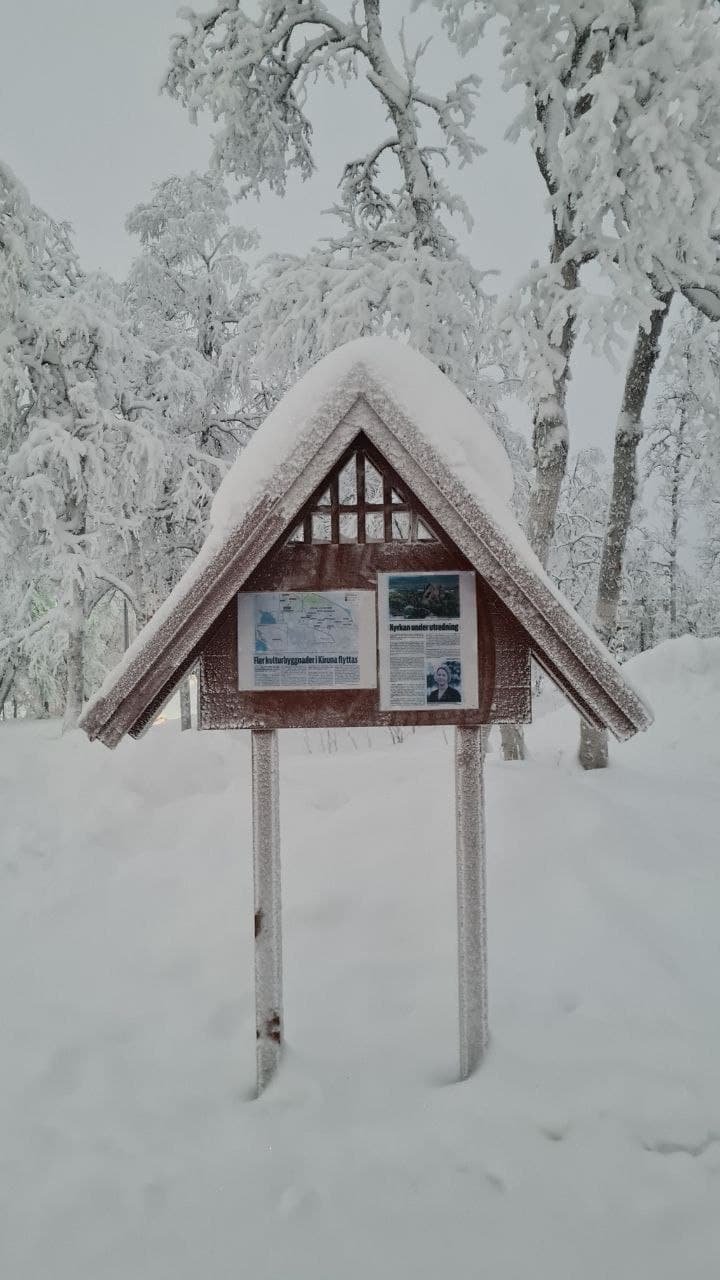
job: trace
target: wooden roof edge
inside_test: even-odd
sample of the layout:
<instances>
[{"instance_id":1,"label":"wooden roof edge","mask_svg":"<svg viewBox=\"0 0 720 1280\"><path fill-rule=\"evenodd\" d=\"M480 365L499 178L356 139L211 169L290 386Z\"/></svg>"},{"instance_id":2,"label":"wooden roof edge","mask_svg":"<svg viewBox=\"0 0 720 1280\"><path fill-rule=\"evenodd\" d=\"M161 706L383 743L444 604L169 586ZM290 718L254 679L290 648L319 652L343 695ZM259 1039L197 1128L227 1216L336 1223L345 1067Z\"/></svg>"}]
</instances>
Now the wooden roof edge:
<instances>
[{"instance_id":1,"label":"wooden roof edge","mask_svg":"<svg viewBox=\"0 0 720 1280\"><path fill-rule=\"evenodd\" d=\"M448 533L527 629L536 651L541 643L555 662L565 681L564 691L568 697L572 688L587 705L591 721L597 717L620 741L648 727L654 721L651 709L623 675L599 638L583 626L570 605L550 591L541 578L530 569L523 573L512 544L505 539L470 491L464 492L461 511L454 500L458 487L456 478L427 442L423 450L433 453L433 471L446 481L441 489L420 457L408 453L396 433L391 433L372 406L368 404L372 417L364 429L377 448L391 452L389 459L432 513L437 506L430 489L455 511L455 519ZM468 545L470 540L484 549L481 557ZM468 520L468 504L474 508L475 522ZM558 629L558 612L565 626ZM471 536L462 539L461 527ZM580 686L589 684L584 694ZM446 529L449 522L440 520Z\"/></svg>"},{"instance_id":2,"label":"wooden roof edge","mask_svg":"<svg viewBox=\"0 0 720 1280\"><path fill-rule=\"evenodd\" d=\"M204 584L226 573L248 539L249 519L235 533L230 541L219 546L218 550L208 561L195 585L201 596L188 613L187 594L180 591L185 575L181 578L168 599L175 597L171 608L167 609L168 601L164 602L140 632L133 643L135 651L127 665L91 700L80 718L79 725L91 740L98 738L109 746L115 746L130 728L122 711L139 686L155 672L161 672L160 686L164 685L172 673L162 669L167 663L167 647L180 643L194 622L202 615L208 592L201 590ZM112 724L118 716L124 726L116 733ZM159 626L155 621L160 610L167 610Z\"/></svg>"},{"instance_id":3,"label":"wooden roof edge","mask_svg":"<svg viewBox=\"0 0 720 1280\"><path fill-rule=\"evenodd\" d=\"M602 714L593 701L589 701L578 692L543 651L531 645L531 652L533 659L542 669L572 705L580 716L596 728L608 728L618 741L625 741L641 730L641 726L629 718L616 703L609 703Z\"/></svg>"},{"instance_id":4,"label":"wooden roof edge","mask_svg":"<svg viewBox=\"0 0 720 1280\"><path fill-rule=\"evenodd\" d=\"M318 486L299 457L287 490L274 496L264 493L225 542L220 543L199 575L192 577L190 586L183 591L183 582L190 575L196 560L133 642L134 653L129 662L87 705L78 723L91 741L97 739L112 749L141 720L147 707L174 678L178 668L206 634L235 592L286 529ZM316 454L335 437L333 456L328 459L329 470L363 429L352 413L361 399L358 392L325 438L317 441ZM245 561L241 582L237 584L238 562ZM198 597L188 613L188 596L191 592ZM165 615L157 626L157 614L163 611ZM291 458L287 468L293 471Z\"/></svg>"}]
</instances>

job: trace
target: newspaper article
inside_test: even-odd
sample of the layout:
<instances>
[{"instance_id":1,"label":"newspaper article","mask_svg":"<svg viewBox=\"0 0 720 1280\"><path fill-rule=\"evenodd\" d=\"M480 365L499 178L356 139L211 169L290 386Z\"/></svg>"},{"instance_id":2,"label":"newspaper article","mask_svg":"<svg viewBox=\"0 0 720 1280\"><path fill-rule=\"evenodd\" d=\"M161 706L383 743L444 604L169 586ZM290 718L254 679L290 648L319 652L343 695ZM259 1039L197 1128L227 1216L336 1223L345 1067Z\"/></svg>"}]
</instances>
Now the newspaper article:
<instances>
[{"instance_id":1,"label":"newspaper article","mask_svg":"<svg viewBox=\"0 0 720 1280\"><path fill-rule=\"evenodd\" d=\"M369 591L239 592L238 597L238 676L240 690L372 688L377 683L374 592Z\"/></svg>"},{"instance_id":2,"label":"newspaper article","mask_svg":"<svg viewBox=\"0 0 720 1280\"><path fill-rule=\"evenodd\" d=\"M477 623L475 597L475 575L471 572L443 573L378 574L379 612L380 706L382 710L410 710L456 707L477 708L478 701Z\"/></svg>"}]
</instances>

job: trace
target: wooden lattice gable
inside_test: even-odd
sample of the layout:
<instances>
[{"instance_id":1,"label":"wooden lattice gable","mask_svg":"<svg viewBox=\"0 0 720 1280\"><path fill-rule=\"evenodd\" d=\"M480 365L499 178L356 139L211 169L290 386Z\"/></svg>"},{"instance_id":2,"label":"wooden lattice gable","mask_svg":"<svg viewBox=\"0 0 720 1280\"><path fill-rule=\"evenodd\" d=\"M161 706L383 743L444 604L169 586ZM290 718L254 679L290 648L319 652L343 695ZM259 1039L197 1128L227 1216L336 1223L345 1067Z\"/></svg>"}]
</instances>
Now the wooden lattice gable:
<instances>
[{"instance_id":1,"label":"wooden lattice gable","mask_svg":"<svg viewBox=\"0 0 720 1280\"><path fill-rule=\"evenodd\" d=\"M422 506L426 528L445 531L527 632L534 653L586 718L623 738L650 724L652 715L606 651L548 579L508 509L511 475L508 458L486 424L442 374L416 353L386 340L369 339L350 344L318 364L283 401L241 456L215 501L211 533L199 556L85 712L81 724L91 738L99 737L110 747L147 718L192 663L225 607L274 545L307 530L306 517L319 516L342 542L342 516L363 516L366 537L369 516L391 521L393 505L412 517L414 505ZM387 502L382 466L377 501L343 503L339 478L352 452L361 434L394 476ZM329 479L337 471L338 486L335 501Z\"/></svg>"},{"instance_id":2,"label":"wooden lattice gable","mask_svg":"<svg viewBox=\"0 0 720 1280\"><path fill-rule=\"evenodd\" d=\"M418 505L408 488L382 455L364 435L359 435L304 506L297 523L289 534L288 542L309 545L325 544L416 543L436 542L440 537L431 522L419 512Z\"/></svg>"}]
</instances>

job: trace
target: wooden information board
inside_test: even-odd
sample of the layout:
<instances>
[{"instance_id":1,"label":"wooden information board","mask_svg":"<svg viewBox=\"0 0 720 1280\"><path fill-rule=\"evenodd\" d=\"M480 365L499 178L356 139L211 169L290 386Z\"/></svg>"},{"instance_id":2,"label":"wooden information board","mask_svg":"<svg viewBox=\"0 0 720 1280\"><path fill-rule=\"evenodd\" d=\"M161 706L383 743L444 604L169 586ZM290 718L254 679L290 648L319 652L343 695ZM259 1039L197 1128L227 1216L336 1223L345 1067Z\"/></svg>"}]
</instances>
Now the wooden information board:
<instances>
[{"instance_id":1,"label":"wooden information board","mask_svg":"<svg viewBox=\"0 0 720 1280\"><path fill-rule=\"evenodd\" d=\"M360 437L308 502L295 528L275 545L224 612L205 642L200 661L200 723L202 728L251 728L443 724L469 727L499 721L527 722L530 718L530 651L526 633L501 601L368 441ZM354 626L343 621L343 611L356 614Z\"/></svg>"}]
</instances>

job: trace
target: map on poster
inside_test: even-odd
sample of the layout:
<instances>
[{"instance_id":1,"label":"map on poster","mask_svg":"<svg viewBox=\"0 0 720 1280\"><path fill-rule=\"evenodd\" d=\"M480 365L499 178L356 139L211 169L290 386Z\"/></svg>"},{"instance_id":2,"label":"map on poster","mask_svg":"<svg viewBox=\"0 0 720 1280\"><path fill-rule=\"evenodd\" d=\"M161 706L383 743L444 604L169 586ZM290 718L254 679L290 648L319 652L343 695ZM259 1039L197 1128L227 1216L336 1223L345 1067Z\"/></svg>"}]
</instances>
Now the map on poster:
<instances>
[{"instance_id":1,"label":"map on poster","mask_svg":"<svg viewBox=\"0 0 720 1280\"><path fill-rule=\"evenodd\" d=\"M475 576L473 572L452 572L378 574L380 710L424 710L478 707L478 669Z\"/></svg>"},{"instance_id":2,"label":"map on poster","mask_svg":"<svg viewBox=\"0 0 720 1280\"><path fill-rule=\"evenodd\" d=\"M376 685L375 625L374 593L367 591L276 591L238 594L238 669L240 690L370 688Z\"/></svg>"}]
</instances>

